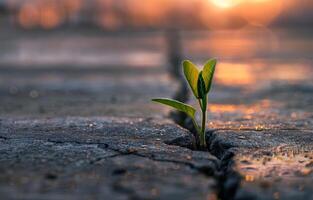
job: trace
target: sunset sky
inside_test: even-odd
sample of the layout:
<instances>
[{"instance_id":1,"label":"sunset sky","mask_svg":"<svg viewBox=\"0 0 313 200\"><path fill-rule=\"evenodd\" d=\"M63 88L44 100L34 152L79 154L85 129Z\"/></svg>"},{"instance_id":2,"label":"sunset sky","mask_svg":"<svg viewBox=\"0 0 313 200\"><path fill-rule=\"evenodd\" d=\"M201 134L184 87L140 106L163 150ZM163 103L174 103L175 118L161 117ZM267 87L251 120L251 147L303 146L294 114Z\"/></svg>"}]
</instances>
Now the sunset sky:
<instances>
[{"instance_id":1,"label":"sunset sky","mask_svg":"<svg viewBox=\"0 0 313 200\"><path fill-rule=\"evenodd\" d=\"M313 0L144 0L88 0L26 0L5 0L7 6L15 13L18 23L26 28L40 26L44 28L54 28L67 21L89 21L105 28L120 28L126 26L160 27L176 25L180 27L204 27L212 29L229 28L236 28L248 25L264 26L273 25L304 25L313 24Z\"/></svg>"}]
</instances>

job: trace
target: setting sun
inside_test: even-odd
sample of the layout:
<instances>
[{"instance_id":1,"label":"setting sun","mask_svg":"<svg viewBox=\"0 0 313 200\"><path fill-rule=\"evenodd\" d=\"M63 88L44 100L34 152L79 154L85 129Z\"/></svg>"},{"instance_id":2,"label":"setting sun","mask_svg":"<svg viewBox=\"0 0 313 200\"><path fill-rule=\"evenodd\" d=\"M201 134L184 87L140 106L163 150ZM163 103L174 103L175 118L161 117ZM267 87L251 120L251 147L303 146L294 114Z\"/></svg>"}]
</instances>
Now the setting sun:
<instances>
[{"instance_id":1,"label":"setting sun","mask_svg":"<svg viewBox=\"0 0 313 200\"><path fill-rule=\"evenodd\" d=\"M269 2L272 0L210 0L213 4L221 8L230 8L235 6L239 4L250 3L256 3Z\"/></svg>"},{"instance_id":2,"label":"setting sun","mask_svg":"<svg viewBox=\"0 0 313 200\"><path fill-rule=\"evenodd\" d=\"M219 7L224 8L229 8L234 6L240 3L243 0L210 0L213 4Z\"/></svg>"},{"instance_id":3,"label":"setting sun","mask_svg":"<svg viewBox=\"0 0 313 200\"><path fill-rule=\"evenodd\" d=\"M259 26L265 26L273 22L279 15L282 11L283 7L283 0L274 0L276 1L270 0L207 0L209 6L214 5L212 6L219 9L211 9L210 14L205 14L208 12L204 11L205 19L214 18L214 21L207 22L210 28L218 28L230 26L234 23L234 19L239 18L244 21L248 24L251 24ZM266 13L266 15L263 14Z\"/></svg>"}]
</instances>

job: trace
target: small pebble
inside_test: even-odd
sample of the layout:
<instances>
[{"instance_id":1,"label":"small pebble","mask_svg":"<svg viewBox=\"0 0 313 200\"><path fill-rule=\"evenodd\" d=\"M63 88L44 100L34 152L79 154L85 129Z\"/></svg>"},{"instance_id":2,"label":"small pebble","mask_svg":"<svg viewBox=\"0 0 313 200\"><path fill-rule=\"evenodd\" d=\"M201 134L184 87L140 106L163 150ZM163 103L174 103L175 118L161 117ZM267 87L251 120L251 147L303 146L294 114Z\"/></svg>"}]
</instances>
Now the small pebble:
<instances>
[{"instance_id":1,"label":"small pebble","mask_svg":"<svg viewBox=\"0 0 313 200\"><path fill-rule=\"evenodd\" d=\"M242 135L238 136L239 139L246 139L246 137Z\"/></svg>"}]
</instances>

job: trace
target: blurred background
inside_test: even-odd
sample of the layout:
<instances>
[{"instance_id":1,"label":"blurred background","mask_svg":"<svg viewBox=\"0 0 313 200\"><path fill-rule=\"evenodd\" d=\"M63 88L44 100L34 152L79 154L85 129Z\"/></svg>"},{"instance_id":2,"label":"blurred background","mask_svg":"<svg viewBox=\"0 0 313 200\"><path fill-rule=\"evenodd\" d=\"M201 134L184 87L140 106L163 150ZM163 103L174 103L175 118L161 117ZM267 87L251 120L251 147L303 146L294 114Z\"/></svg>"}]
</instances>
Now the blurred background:
<instances>
[{"instance_id":1,"label":"blurred background","mask_svg":"<svg viewBox=\"0 0 313 200\"><path fill-rule=\"evenodd\" d=\"M61 0L1 0L1 23L6 26L23 28L24 29L52 29L68 27L77 27L81 26L88 27L98 27L104 30L111 31L117 30L160 29L176 28L185 29L218 29L241 28L248 25L253 25L277 27L303 27L312 25L312 14L313 3L309 0L201 0L149 0L144 2L137 0Z\"/></svg>"},{"instance_id":2,"label":"blurred background","mask_svg":"<svg viewBox=\"0 0 313 200\"><path fill-rule=\"evenodd\" d=\"M219 59L216 77L216 87L212 97L212 102L220 105L216 106L217 111L224 107L226 111L232 111L236 108L233 104L256 104L252 97L242 98L250 91L272 89L283 84L288 86L280 90L286 92L292 87L299 87L287 94L297 96L293 91L311 91L313 64L313 1L308 0L132 0L0 0L0 112L2 116L30 116L45 115L49 116L78 115L143 116L150 116L154 112L160 112L158 107L150 106L149 99L156 96L172 97L179 86L175 80L180 72L180 64L183 59L190 59L201 66L208 58L215 57ZM273 101L273 93L253 98L263 101ZM311 99L296 99L304 105L310 105ZM275 102L284 101L279 97Z\"/></svg>"}]
</instances>

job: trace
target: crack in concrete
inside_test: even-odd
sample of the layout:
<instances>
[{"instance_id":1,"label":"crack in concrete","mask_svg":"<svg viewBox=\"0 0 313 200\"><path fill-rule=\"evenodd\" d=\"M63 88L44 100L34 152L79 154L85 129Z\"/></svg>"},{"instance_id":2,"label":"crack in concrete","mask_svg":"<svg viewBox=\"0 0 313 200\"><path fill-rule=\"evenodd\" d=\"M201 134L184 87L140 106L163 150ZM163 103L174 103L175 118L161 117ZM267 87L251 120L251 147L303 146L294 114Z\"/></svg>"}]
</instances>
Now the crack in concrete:
<instances>
[{"instance_id":1,"label":"crack in concrete","mask_svg":"<svg viewBox=\"0 0 313 200\"><path fill-rule=\"evenodd\" d=\"M212 176L213 174L211 170L211 166L207 165L204 165L200 167L198 167L193 164L189 162L186 162L168 159L162 159L156 158L155 159L154 154L148 155L141 154L136 151L134 151L130 149L120 150L122 149L114 148L110 147L107 143L95 142L89 142L69 141L64 141L49 139L45 140L41 139L37 139L38 141L42 141L49 142L56 144L66 144L87 145L96 145L97 147L98 148L106 150L110 150L115 152L118 154L96 158L96 159L89 162L91 164L110 158L119 157L117 156L133 155L149 159L154 161L161 162L165 162L177 164L187 166L194 170L200 171L206 175L207 176ZM22 140L27 139L29 138L19 138L16 140ZM7 138L12 140L14 139L12 138Z\"/></svg>"},{"instance_id":2,"label":"crack in concrete","mask_svg":"<svg viewBox=\"0 0 313 200\"><path fill-rule=\"evenodd\" d=\"M218 147L220 149L208 149L208 152L217 157L221 162L220 166L219 166L217 171L210 176L216 180L216 184L215 188L217 195L218 199L225 200L233 200L240 186L241 177L239 173L235 170L234 166L235 164L233 158L235 154L227 149L222 148L222 144L216 144L215 142L215 147ZM190 131L191 134L198 140L197 134L193 125L190 118L185 114L181 112L172 112L170 117L175 123L184 128ZM188 89L186 93L187 86L182 76L178 77L176 75L176 78L180 84L180 88L174 96L174 99L186 103L189 98L189 94ZM209 148L213 141L211 136L207 142ZM200 169L194 168L200 173L205 173ZM211 130L210 135L212 136L212 133L217 130Z\"/></svg>"},{"instance_id":3,"label":"crack in concrete","mask_svg":"<svg viewBox=\"0 0 313 200\"><path fill-rule=\"evenodd\" d=\"M128 152L122 151L118 149L109 147L109 145L102 147L100 146L100 148L104 148L107 149L120 153L119 155L133 155L149 159L154 161L161 162L165 162L182 165L190 167L190 169L197 170L195 171L200 171L207 176L212 176L213 174L212 169L211 171L211 166L207 165L204 165L200 167L198 167L193 164L189 162L177 161L178 160L165 159L155 158L154 154L149 155L145 155L137 152L138 151L132 151ZM99 143L98 148L100 144L101 145L104 145Z\"/></svg>"},{"instance_id":4,"label":"crack in concrete","mask_svg":"<svg viewBox=\"0 0 313 200\"><path fill-rule=\"evenodd\" d=\"M45 139L35 139L39 141L54 143L55 144L65 144L86 145L96 145L97 147L98 148L106 150L110 150L115 152L118 154L108 156L100 157L92 161L90 161L90 164L95 164L93 163L99 162L108 158L111 158L119 156L129 155L133 155L146 158L154 161L163 162L167 162L171 163L178 164L190 167L190 168L198 171L202 171L202 172L206 174L204 175L211 176L214 174L207 169L211 169L211 166L207 165L208 166L204 165L200 167L198 167L193 164L189 162L180 161L168 159L162 159L156 158L155 159L154 154L149 155L145 155L137 152L136 150L128 149L122 150L117 148L113 148L108 145L107 143L97 142L91 142L69 141L63 141L51 139L43 140ZM0 137L1 138L5 138L5 140L21 140L34 139L32 138L9 138L1 136Z\"/></svg>"},{"instance_id":5,"label":"crack in concrete","mask_svg":"<svg viewBox=\"0 0 313 200\"><path fill-rule=\"evenodd\" d=\"M7 140L11 139L10 138L2 136L0 136L0 139Z\"/></svg>"}]
</instances>

